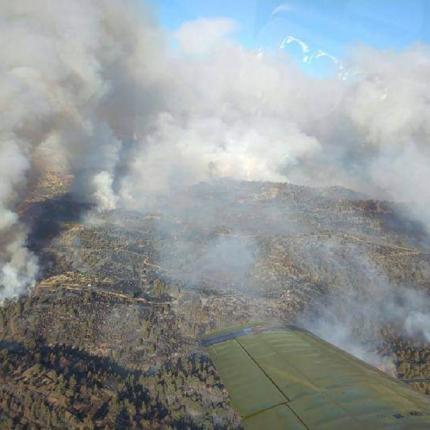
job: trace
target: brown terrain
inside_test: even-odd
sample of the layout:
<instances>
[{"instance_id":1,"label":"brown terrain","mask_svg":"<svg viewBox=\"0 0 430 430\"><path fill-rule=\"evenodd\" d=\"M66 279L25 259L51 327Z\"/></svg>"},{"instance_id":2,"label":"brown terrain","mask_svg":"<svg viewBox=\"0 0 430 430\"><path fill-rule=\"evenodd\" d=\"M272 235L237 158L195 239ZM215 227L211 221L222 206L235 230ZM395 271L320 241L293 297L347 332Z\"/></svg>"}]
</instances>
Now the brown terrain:
<instances>
[{"instance_id":1,"label":"brown terrain","mask_svg":"<svg viewBox=\"0 0 430 430\"><path fill-rule=\"evenodd\" d=\"M283 184L219 181L175 193L175 198L160 198L143 212L119 210L96 215L89 204L77 203L68 193L70 178L52 173L43 174L19 211L30 228L29 247L38 255L41 267L40 278L32 292L16 301L6 301L0 309L0 428L145 428L182 428L187 429L240 428L240 419L230 405L229 397L216 370L197 342L203 334L223 327L259 321L300 324L311 329L324 327L346 327L348 340L379 359L374 363L424 393L430 394L430 346L424 331L408 329L408 313L416 302L409 298L417 296L418 308L430 298L430 247L424 228L406 217L402 206L371 200L360 194L340 188L316 189ZM338 345L354 353L343 341Z\"/></svg>"}]
</instances>

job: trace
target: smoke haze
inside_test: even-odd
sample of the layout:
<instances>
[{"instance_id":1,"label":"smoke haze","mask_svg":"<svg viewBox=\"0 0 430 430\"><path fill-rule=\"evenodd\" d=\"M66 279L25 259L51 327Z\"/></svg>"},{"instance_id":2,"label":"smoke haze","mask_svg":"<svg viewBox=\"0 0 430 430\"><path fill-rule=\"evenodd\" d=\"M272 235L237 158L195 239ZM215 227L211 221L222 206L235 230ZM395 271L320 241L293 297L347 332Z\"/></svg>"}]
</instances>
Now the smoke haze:
<instances>
[{"instance_id":1,"label":"smoke haze","mask_svg":"<svg viewBox=\"0 0 430 430\"><path fill-rule=\"evenodd\" d=\"M356 71L347 81L335 78L319 79L306 75L286 55L247 50L230 37L238 26L230 19L200 20L186 23L175 32L176 47L168 47L167 38L137 2L113 0L37 0L0 0L0 50L2 61L0 68L0 263L0 300L18 296L34 285L38 270L36 257L26 249L26 229L19 221L18 206L27 193L27 180L30 170L38 168L35 160L43 158L43 168L51 167L73 174L72 190L76 199L93 203L100 212L121 207L148 210L154 198L197 183L222 178L253 181L274 181L323 186L340 185L380 198L406 202L412 214L430 228L430 85L430 52L428 47L417 45L401 52L380 51L364 46L352 47L344 67ZM407 289L401 291L401 309L387 281L373 270L366 256L359 255L361 271L373 279L364 279L379 299L371 305L383 304L385 315L402 315L405 329L414 334L429 323L421 300ZM254 257L247 244L232 238L213 242L188 268L199 267L210 271L218 261L231 265L230 255L242 255L229 272L241 277L247 271ZM348 290L344 315L356 309L357 293ZM333 307L331 303L322 319L330 328ZM194 281L204 275L196 269L185 277ZM347 337L351 335L347 319L342 319ZM339 326L339 314L335 313L334 325ZM369 303L363 303L364 309L374 309ZM324 335L322 322L318 331Z\"/></svg>"},{"instance_id":2,"label":"smoke haze","mask_svg":"<svg viewBox=\"0 0 430 430\"><path fill-rule=\"evenodd\" d=\"M299 323L329 342L376 366L379 366L388 371L394 371L395 367L390 358L382 355L377 350L385 343L380 329L393 329L397 335L419 340L423 342L430 342L430 319L426 311L430 304L429 295L406 284L393 283L383 268L370 258L364 247L331 239L300 254L300 258L310 267L316 267L330 279L340 279L329 294L316 300L299 318Z\"/></svg>"}]
</instances>

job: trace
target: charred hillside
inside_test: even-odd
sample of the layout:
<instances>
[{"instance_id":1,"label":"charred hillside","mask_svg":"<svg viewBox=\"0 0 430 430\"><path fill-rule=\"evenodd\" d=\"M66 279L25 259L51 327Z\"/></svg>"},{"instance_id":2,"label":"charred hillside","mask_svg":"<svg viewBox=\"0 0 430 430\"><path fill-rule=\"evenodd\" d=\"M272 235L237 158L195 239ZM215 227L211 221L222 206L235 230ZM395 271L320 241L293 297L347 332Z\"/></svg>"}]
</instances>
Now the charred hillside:
<instances>
[{"instance_id":1,"label":"charred hillside","mask_svg":"<svg viewBox=\"0 0 430 430\"><path fill-rule=\"evenodd\" d=\"M118 210L94 214L90 206L75 202L67 193L67 179L52 174L45 177L20 209L22 219L32 228L29 243L43 266L36 286L26 297L4 303L0 310L1 404L0 428L106 428L237 428L241 426L215 368L198 345L197 338L214 329L258 320L301 325L354 354L411 383L419 391L430 393L430 347L425 314L430 292L430 248L422 226L409 220L402 207L368 199L364 195L340 188L309 188L287 184L223 181L201 184L149 202L145 211Z\"/></svg>"}]
</instances>

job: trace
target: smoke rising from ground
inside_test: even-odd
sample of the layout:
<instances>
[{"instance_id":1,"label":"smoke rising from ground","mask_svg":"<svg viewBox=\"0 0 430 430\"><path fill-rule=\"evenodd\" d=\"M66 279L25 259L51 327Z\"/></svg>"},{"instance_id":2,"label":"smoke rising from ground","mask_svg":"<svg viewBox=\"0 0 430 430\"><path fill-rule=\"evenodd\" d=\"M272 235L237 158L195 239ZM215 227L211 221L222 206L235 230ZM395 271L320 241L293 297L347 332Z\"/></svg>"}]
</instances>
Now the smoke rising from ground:
<instances>
[{"instance_id":1,"label":"smoke rising from ground","mask_svg":"<svg viewBox=\"0 0 430 430\"><path fill-rule=\"evenodd\" d=\"M316 300L300 317L298 322L327 341L376 366L380 366L387 371L393 371L395 367L388 357L382 356L377 350L385 343L380 330L390 328L399 336L430 342L430 320L427 311L430 305L430 297L423 291L418 291L411 286L393 283L380 265L376 264L361 246L343 243L334 239L307 250L307 254L301 254L300 258L311 267L319 267L320 273L329 274L330 281L337 278L337 284L331 288L329 294ZM322 275L322 281L327 282Z\"/></svg>"},{"instance_id":2,"label":"smoke rising from ground","mask_svg":"<svg viewBox=\"0 0 430 430\"><path fill-rule=\"evenodd\" d=\"M430 139L430 52L427 46L416 46L399 53L379 51L364 47L354 47L346 67L359 71L348 80L310 78L286 57L251 51L236 44L229 36L237 27L229 19L201 20L184 24L175 34L177 46L169 50L160 31L134 1L104 0L48 1L0 0L0 49L2 60L0 67L0 245L0 300L19 295L34 284L37 271L37 261L26 248L25 227L19 224L18 207L26 193L26 177L38 158L47 166L59 167L75 175L72 190L78 199L93 202L101 211L120 207L148 209L153 198L204 181L221 178L257 181L288 181L310 185L342 185L382 198L406 201L415 216L429 227ZM405 309L414 310L406 315L404 325L412 334L425 325L426 315L416 295L405 291L398 300L387 282L378 279L377 292L385 314L397 315L399 299ZM244 259L242 264L232 269L242 276L253 258L247 246L233 240L216 241L196 261L210 271L215 261L239 252ZM354 304L360 299L353 290L346 303ZM368 266L362 265L362 273L373 273ZM328 313L321 321L331 321ZM340 314L334 314L338 326Z\"/></svg>"},{"instance_id":3,"label":"smoke rising from ground","mask_svg":"<svg viewBox=\"0 0 430 430\"><path fill-rule=\"evenodd\" d=\"M159 41L158 30L143 18L136 20L135 16L141 14L133 3L113 0L41 1L20 0L13 2L1 0L0 37L0 49L2 60L0 67L0 105L2 113L0 123L0 234L2 239L0 251L0 299L16 296L34 283L37 271L35 259L26 248L25 228L19 225L18 205L26 194L27 177L30 170L40 165L68 171L74 175L73 191L77 199L94 202L100 210L115 208L114 178L124 144L133 139L134 109L143 105L148 85L149 93L153 91L147 60L151 65L151 71L155 67ZM136 92L136 88L140 90L137 103L127 106L129 95ZM135 72L139 74L140 85L136 85Z\"/></svg>"},{"instance_id":4,"label":"smoke rising from ground","mask_svg":"<svg viewBox=\"0 0 430 430\"><path fill-rule=\"evenodd\" d=\"M246 278L255 260L256 245L252 240L238 236L220 236L198 246L195 242L179 241L163 251L159 259L173 277L174 281L178 281L190 287L206 286L212 288L216 288L216 284L222 284L224 288L228 288L237 290L246 285Z\"/></svg>"}]
</instances>

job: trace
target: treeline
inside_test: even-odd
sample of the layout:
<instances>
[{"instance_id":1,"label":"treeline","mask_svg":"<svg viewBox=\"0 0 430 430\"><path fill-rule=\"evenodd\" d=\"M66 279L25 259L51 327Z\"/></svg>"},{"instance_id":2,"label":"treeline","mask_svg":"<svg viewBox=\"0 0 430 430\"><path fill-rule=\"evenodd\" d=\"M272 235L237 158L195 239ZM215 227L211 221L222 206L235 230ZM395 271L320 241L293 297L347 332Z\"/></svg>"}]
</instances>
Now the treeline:
<instances>
[{"instance_id":1,"label":"treeline","mask_svg":"<svg viewBox=\"0 0 430 430\"><path fill-rule=\"evenodd\" d=\"M227 395L210 360L205 355L195 354L170 360L162 368L145 372L130 370L120 366L110 359L93 356L85 352L63 345L50 346L38 339L25 345L11 342L0 342L0 429L30 429L63 428L97 429L101 428L124 429L189 429L240 428L239 419L230 408Z\"/></svg>"}]
</instances>

